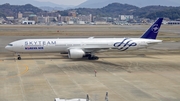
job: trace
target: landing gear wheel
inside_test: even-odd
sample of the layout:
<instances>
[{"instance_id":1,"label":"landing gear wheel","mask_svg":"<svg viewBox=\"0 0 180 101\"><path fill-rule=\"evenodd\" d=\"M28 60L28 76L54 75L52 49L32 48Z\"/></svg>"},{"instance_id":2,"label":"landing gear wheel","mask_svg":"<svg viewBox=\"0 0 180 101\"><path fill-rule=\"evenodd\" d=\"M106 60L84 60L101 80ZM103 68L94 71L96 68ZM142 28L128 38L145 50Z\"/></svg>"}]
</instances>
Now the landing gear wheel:
<instances>
[{"instance_id":1,"label":"landing gear wheel","mask_svg":"<svg viewBox=\"0 0 180 101\"><path fill-rule=\"evenodd\" d=\"M19 60L21 60L21 57L16 58Z\"/></svg>"},{"instance_id":2,"label":"landing gear wheel","mask_svg":"<svg viewBox=\"0 0 180 101\"><path fill-rule=\"evenodd\" d=\"M21 57L16 58L19 60L21 60Z\"/></svg>"},{"instance_id":3,"label":"landing gear wheel","mask_svg":"<svg viewBox=\"0 0 180 101\"><path fill-rule=\"evenodd\" d=\"M100 57L94 56L93 57L89 56L88 59L91 60L98 60L99 58Z\"/></svg>"},{"instance_id":4,"label":"landing gear wheel","mask_svg":"<svg viewBox=\"0 0 180 101\"><path fill-rule=\"evenodd\" d=\"M95 60L98 60L99 58L100 57L95 57Z\"/></svg>"}]
</instances>

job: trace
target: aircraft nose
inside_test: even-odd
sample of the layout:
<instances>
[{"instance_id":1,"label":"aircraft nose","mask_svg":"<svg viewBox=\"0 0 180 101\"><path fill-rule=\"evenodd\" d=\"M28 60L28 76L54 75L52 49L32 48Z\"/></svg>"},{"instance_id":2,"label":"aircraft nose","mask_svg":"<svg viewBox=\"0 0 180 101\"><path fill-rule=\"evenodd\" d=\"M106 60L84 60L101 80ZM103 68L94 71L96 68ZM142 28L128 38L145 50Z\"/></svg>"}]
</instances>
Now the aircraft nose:
<instances>
[{"instance_id":1,"label":"aircraft nose","mask_svg":"<svg viewBox=\"0 0 180 101\"><path fill-rule=\"evenodd\" d=\"M7 46L5 48L7 51L9 47Z\"/></svg>"},{"instance_id":2,"label":"aircraft nose","mask_svg":"<svg viewBox=\"0 0 180 101\"><path fill-rule=\"evenodd\" d=\"M13 44L11 43L6 46L5 47L6 50L13 51Z\"/></svg>"},{"instance_id":3,"label":"aircraft nose","mask_svg":"<svg viewBox=\"0 0 180 101\"><path fill-rule=\"evenodd\" d=\"M12 49L13 48L7 45L5 48L7 50L11 51Z\"/></svg>"}]
</instances>

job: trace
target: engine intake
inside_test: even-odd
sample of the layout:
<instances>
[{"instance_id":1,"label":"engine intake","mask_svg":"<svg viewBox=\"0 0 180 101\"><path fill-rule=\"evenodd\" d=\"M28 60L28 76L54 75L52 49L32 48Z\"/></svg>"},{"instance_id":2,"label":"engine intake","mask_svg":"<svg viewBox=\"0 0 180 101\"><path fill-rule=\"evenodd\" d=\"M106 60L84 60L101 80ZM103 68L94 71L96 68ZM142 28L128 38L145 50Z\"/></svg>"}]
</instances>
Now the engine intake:
<instances>
[{"instance_id":1,"label":"engine intake","mask_svg":"<svg viewBox=\"0 0 180 101\"><path fill-rule=\"evenodd\" d=\"M81 49L69 49L68 52L68 57L73 59L82 58L85 54L85 52Z\"/></svg>"}]
</instances>

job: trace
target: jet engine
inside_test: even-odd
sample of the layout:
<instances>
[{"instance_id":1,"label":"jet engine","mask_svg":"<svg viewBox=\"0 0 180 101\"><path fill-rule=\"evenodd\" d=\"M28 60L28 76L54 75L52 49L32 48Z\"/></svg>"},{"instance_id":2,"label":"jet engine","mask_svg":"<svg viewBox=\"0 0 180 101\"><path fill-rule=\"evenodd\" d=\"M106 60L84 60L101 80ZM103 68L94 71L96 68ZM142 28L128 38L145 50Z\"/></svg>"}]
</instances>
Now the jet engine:
<instances>
[{"instance_id":1,"label":"jet engine","mask_svg":"<svg viewBox=\"0 0 180 101\"><path fill-rule=\"evenodd\" d=\"M81 49L69 49L68 52L68 57L73 59L82 58L85 54L85 52Z\"/></svg>"}]
</instances>

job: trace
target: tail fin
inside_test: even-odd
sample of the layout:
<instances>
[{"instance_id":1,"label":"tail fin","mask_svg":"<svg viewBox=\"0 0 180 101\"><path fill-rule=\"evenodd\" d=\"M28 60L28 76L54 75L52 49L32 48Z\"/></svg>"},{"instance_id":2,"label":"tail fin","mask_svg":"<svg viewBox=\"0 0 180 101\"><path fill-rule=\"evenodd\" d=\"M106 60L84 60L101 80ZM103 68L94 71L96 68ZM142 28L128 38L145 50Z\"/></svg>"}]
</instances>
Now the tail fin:
<instances>
[{"instance_id":1,"label":"tail fin","mask_svg":"<svg viewBox=\"0 0 180 101\"><path fill-rule=\"evenodd\" d=\"M150 39L156 39L157 36L163 20L163 18L159 18L146 32L141 36L141 38Z\"/></svg>"}]
</instances>

